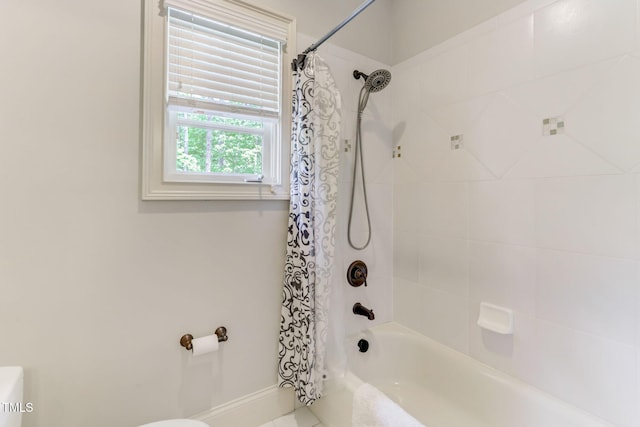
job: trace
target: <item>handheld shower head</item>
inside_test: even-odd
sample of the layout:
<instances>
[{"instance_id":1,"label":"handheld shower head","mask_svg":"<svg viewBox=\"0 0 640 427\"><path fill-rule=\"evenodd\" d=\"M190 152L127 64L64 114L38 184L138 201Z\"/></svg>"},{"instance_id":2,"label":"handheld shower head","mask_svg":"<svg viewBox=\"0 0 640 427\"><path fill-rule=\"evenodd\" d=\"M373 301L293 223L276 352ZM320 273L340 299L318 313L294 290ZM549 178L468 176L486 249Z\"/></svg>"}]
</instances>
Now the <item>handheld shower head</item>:
<instances>
[{"instance_id":1,"label":"handheld shower head","mask_svg":"<svg viewBox=\"0 0 640 427\"><path fill-rule=\"evenodd\" d=\"M370 95L373 92L378 92L385 88L390 82L391 78L391 74L388 70L378 69L367 75L357 70L353 70L353 75L356 80L362 78L366 81L360 91L358 101L358 111L356 129L356 137L351 199L347 231L348 242L351 247L357 250L361 250L367 247L371 241L372 231L367 198L365 174L363 161L362 136L362 116ZM360 172L362 190L368 230L367 240L361 247L354 244L351 237L355 189L357 178L358 161L360 164ZM373 319L373 312L364 314L370 319ZM355 314L363 314L359 312Z\"/></svg>"},{"instance_id":2,"label":"handheld shower head","mask_svg":"<svg viewBox=\"0 0 640 427\"><path fill-rule=\"evenodd\" d=\"M365 88L370 92L376 92L380 91L386 87L391 80L391 74L388 70L380 69L372 72L371 74L367 75L355 69L353 73L354 78L359 79L360 77L364 78L365 82Z\"/></svg>"},{"instance_id":3,"label":"handheld shower head","mask_svg":"<svg viewBox=\"0 0 640 427\"><path fill-rule=\"evenodd\" d=\"M389 71L382 69L373 72L369 75L365 82L365 86L369 89L370 92L376 92L380 91L386 87L390 83L391 79L391 74Z\"/></svg>"}]
</instances>

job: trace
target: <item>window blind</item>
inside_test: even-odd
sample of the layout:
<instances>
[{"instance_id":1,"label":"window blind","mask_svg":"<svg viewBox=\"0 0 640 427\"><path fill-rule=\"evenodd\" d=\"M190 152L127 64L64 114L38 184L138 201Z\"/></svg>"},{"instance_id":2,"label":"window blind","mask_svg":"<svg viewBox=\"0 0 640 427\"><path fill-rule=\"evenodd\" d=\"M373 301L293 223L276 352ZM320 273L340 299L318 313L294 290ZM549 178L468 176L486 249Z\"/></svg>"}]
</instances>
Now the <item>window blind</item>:
<instances>
[{"instance_id":1,"label":"window blind","mask_svg":"<svg viewBox=\"0 0 640 427\"><path fill-rule=\"evenodd\" d=\"M167 84L169 106L185 106L234 112L267 117L278 117L280 108L280 90L281 42L241 28L191 13L168 7Z\"/></svg>"},{"instance_id":2,"label":"window blind","mask_svg":"<svg viewBox=\"0 0 640 427\"><path fill-rule=\"evenodd\" d=\"M257 33L286 45L289 29L290 20L286 18L240 0L161 0L162 8L166 10L170 7L191 13L250 32Z\"/></svg>"}]
</instances>

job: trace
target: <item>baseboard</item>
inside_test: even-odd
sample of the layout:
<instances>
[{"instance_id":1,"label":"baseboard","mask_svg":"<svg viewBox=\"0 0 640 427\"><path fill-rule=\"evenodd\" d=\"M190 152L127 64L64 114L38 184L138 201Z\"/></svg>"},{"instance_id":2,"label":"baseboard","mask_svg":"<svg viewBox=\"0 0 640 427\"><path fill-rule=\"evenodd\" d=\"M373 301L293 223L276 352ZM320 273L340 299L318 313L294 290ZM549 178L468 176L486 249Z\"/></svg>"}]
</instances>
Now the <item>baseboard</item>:
<instances>
[{"instance_id":1,"label":"baseboard","mask_svg":"<svg viewBox=\"0 0 640 427\"><path fill-rule=\"evenodd\" d=\"M196 415L192 418L206 423L213 427L257 427L272 420L280 417L294 410L294 398L293 389L289 388L283 389L275 385L239 398Z\"/></svg>"}]
</instances>

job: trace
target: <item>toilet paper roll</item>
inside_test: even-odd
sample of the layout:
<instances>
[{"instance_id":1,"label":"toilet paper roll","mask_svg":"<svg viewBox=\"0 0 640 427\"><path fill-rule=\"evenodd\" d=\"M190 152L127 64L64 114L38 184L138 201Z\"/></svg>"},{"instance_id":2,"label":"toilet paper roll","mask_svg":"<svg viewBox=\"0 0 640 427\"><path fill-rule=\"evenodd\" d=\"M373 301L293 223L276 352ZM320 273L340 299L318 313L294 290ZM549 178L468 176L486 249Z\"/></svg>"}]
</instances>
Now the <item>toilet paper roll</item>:
<instances>
[{"instance_id":1,"label":"toilet paper roll","mask_svg":"<svg viewBox=\"0 0 640 427\"><path fill-rule=\"evenodd\" d=\"M219 347L219 343L217 335L209 335L203 337L192 339L192 352L194 356L198 356L204 354L217 351Z\"/></svg>"}]
</instances>

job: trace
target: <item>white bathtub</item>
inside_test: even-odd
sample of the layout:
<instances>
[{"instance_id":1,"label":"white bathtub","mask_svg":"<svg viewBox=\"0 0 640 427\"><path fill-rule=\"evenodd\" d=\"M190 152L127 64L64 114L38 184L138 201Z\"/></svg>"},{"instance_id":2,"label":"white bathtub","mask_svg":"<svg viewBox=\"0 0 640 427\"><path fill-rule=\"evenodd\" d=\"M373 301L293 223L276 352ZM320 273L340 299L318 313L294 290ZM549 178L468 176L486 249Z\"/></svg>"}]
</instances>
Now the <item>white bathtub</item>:
<instances>
[{"instance_id":1,"label":"white bathtub","mask_svg":"<svg viewBox=\"0 0 640 427\"><path fill-rule=\"evenodd\" d=\"M427 427L600 427L612 426L527 384L414 332L395 323L388 323L373 328L354 339L348 354L350 370L343 378L332 380L327 384L325 396L311 406L312 412L328 427L351 427L353 392L362 381L373 384ZM367 353L359 353L356 344L358 339L364 337L369 341L370 347Z\"/></svg>"}]
</instances>

